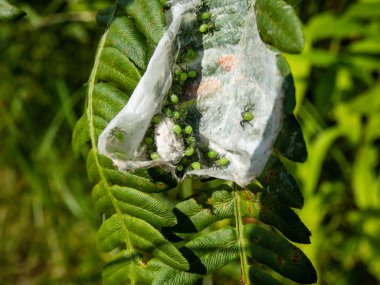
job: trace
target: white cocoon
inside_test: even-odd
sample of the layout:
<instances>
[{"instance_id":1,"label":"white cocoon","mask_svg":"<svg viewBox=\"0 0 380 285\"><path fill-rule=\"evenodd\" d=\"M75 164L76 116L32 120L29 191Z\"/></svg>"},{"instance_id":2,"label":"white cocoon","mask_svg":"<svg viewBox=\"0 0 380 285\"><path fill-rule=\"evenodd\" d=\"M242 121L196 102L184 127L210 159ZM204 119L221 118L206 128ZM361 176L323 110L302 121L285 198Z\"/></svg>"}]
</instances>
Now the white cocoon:
<instances>
[{"instance_id":1,"label":"white cocoon","mask_svg":"<svg viewBox=\"0 0 380 285\"><path fill-rule=\"evenodd\" d=\"M243 187L260 175L270 155L273 145L281 127L283 118L283 92L282 87L283 79L277 66L277 54L265 45L261 40L258 33L253 9L254 1L240 0L208 0L203 1L209 8L215 19L216 28L202 36L202 42L197 42L195 36L189 35L189 31L197 29L196 10L199 1L174 0L169 2L171 6L171 23L167 31L159 43L144 75L132 95L128 103L109 124L99 138L98 147L100 153L111 158L118 167L123 170L160 165L174 168L183 154L184 144L182 139L172 133L172 123L168 118L157 127L155 140L160 157L159 161L143 160L138 150L152 118L159 110L172 82L172 71L178 52L178 46L193 45L199 56L187 66L196 69L202 74L197 81L188 86L183 97L195 99L196 103L194 107L198 115L195 120L188 122L192 125L196 139L207 144L208 148L217 151L220 157L226 157L230 163L224 167L217 167L210 164L206 157L199 155L198 159L202 166L200 170L186 170L185 175L194 175L214 177L233 181ZM122 140L113 139L111 133L116 127L126 133ZM254 119L249 122L242 122L242 114L245 110L253 113ZM116 153L122 153L126 155L121 159Z\"/></svg>"}]
</instances>

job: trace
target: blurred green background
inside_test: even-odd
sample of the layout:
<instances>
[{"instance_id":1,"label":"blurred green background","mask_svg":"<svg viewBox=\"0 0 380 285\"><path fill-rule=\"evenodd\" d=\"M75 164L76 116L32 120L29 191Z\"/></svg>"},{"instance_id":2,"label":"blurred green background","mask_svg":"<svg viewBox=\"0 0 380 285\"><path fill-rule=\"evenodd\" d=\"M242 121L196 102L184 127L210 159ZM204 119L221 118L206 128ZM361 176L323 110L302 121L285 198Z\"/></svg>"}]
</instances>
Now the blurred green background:
<instances>
[{"instance_id":1,"label":"blurred green background","mask_svg":"<svg viewBox=\"0 0 380 285\"><path fill-rule=\"evenodd\" d=\"M73 127L83 109L83 100L75 92L88 78L92 65L95 51L102 29L97 27L94 21L96 11L107 6L108 1L74 0L34 1L16 1L29 14L17 23L0 22L0 271L0 284L101 284L102 255L96 251L95 236L99 218L93 208L83 158L74 156L71 149L71 135ZM288 55L297 86L297 115L302 125L310 156L305 164L288 163L288 167L298 180L305 197L305 208L298 213L312 232L312 245L300 246L314 263L319 275L319 284L350 285L380 284L380 32L380 0L337 0L333 1L287 0L297 11L304 24L306 43L305 52L300 55Z\"/></svg>"}]
</instances>

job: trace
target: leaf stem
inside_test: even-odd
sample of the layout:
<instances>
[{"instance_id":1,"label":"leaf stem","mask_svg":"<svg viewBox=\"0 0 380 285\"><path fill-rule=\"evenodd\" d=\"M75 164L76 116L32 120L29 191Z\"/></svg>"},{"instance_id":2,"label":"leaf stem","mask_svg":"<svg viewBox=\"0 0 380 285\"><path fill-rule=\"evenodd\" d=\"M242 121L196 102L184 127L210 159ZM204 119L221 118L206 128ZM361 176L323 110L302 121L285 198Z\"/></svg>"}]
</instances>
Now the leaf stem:
<instances>
[{"instance_id":1,"label":"leaf stem","mask_svg":"<svg viewBox=\"0 0 380 285\"><path fill-rule=\"evenodd\" d=\"M133 257L134 248L129 238L128 231L127 227L125 223L123 214L118 205L112 193L111 188L105 175L101 164L98 158L97 144L93 119L94 115L93 108L93 94L96 82L97 82L97 74L99 66L100 60L101 55L104 49L105 43L108 33L108 28L104 33L99 44L95 59L94 65L89 78L87 92L88 103L87 110L87 115L89 122L90 135L91 139L91 144L94 151L95 161L98 170L102 185L106 190L112 202L114 208L123 226L126 248L129 256ZM134 263L132 259L130 266L131 268L129 279L131 285L136 285Z\"/></svg>"},{"instance_id":2,"label":"leaf stem","mask_svg":"<svg viewBox=\"0 0 380 285\"><path fill-rule=\"evenodd\" d=\"M248 261L246 253L246 249L243 230L243 219L242 214L240 208L240 197L239 192L236 188L236 185L233 181L232 187L234 192L235 198L235 220L237 235L239 246L239 251L241 267L241 284L248 285L250 285Z\"/></svg>"}]
</instances>

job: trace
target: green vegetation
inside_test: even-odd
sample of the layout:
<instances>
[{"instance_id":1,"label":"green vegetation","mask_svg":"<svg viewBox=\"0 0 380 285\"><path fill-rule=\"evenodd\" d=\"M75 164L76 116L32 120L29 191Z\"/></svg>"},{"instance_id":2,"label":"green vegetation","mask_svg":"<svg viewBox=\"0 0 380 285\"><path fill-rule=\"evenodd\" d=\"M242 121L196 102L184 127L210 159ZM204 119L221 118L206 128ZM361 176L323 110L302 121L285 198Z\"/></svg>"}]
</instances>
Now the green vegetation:
<instances>
[{"instance_id":1,"label":"green vegetation","mask_svg":"<svg viewBox=\"0 0 380 285\"><path fill-rule=\"evenodd\" d=\"M18 1L20 9L28 14L18 22L0 22L0 192L0 284L101 284L101 269L112 255L96 251L96 234L102 222L95 211L101 209L102 205L91 201L91 182L97 180L95 172L86 173L83 155L74 155L71 146L71 136L75 123L83 113L84 93L80 88L87 79L93 65L96 47L103 32L94 22L96 12L110 4L105 1ZM299 183L304 197L304 208L297 213L312 232L311 245L297 245L311 260L317 270L320 284L367 285L380 283L380 256L378 252L380 228L380 95L380 40L379 35L380 1L310 1L287 0L303 21L306 47L301 55L287 55L297 87L296 115L301 123L309 154L305 164L285 163ZM148 222L168 226L173 223L173 216L160 216L175 199L190 196L192 188L197 190L202 186L200 181L185 180L178 188L178 192L169 191L164 204L158 207L157 217ZM234 248L234 231L222 220L217 223L204 241L198 239L205 244L217 241L227 251ZM205 284L239 284L240 264L233 264L206 278ZM107 265L102 275L106 279L124 261L130 257L126 251L120 251L112 264ZM112 186L111 190L124 210L132 209L123 187ZM161 258L173 267L181 269L186 265L176 250L171 249L172 255ZM207 205L209 197L216 199L232 194L227 187L196 198ZM157 232L148 223L143 225L146 236L132 236L144 247L144 241ZM250 224L242 229L248 237L264 235L259 228ZM177 210L191 209L194 197L176 205ZM104 233L110 223L118 224L113 215L100 229ZM145 188L152 191L171 183L166 181ZM259 279L262 273L251 266L249 274ZM125 224L139 225L130 216L125 216ZM196 242L186 244L186 249L196 250ZM276 275L284 285L296 284ZM157 240L159 247L171 247L163 240ZM148 58L134 62L144 68ZM102 195L104 188L98 187L92 195ZM298 49L299 42L289 46L291 52ZM250 257L257 258L257 248L249 252ZM270 160L271 167L280 167L276 160ZM142 200L152 197L139 191ZM149 265L154 269L163 265L158 262ZM215 234L223 236L225 240L213 239ZM109 91L106 86L101 86L99 92ZM147 37L156 40L156 34L150 33ZM110 245L98 240L100 247ZM139 52L146 54L151 52L142 48ZM210 153L210 158L216 158L218 153ZM124 178L112 176L119 183ZM155 117L154 122L159 122L161 117ZM189 58L195 52L189 49ZM151 279L141 273L141 278ZM170 268L165 274L173 274ZM17 9L18 16L24 14Z\"/></svg>"}]
</instances>

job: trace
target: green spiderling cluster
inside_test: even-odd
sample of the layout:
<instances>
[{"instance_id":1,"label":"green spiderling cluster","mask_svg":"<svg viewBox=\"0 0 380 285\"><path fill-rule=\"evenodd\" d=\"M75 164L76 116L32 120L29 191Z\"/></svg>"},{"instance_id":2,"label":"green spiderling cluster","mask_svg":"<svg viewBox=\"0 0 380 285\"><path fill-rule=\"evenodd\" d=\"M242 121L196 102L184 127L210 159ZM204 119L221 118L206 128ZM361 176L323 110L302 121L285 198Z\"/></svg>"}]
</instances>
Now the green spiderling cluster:
<instances>
[{"instance_id":1,"label":"green spiderling cluster","mask_svg":"<svg viewBox=\"0 0 380 285\"><path fill-rule=\"evenodd\" d=\"M173 83L169 91L167 96L164 100L161 110L153 117L149 128L143 142L147 150L148 155L152 160L156 160L160 158L153 138L156 126L165 117L172 119L174 123L172 130L179 139L183 140L184 144L184 155L176 166L176 173L181 178L186 170L198 170L202 168L200 161L200 157L207 161L207 167L226 167L229 163L228 159L218 154L216 151L208 149L197 151L196 150L200 149L197 143L192 126L187 122L187 109L185 105L184 91L187 85L195 82L198 78L198 71L189 68L190 63L194 61L198 56L197 52L190 44L181 49L179 53L175 64L173 68ZM214 16L202 6L197 9L196 21L199 25L199 32L204 33L213 29ZM205 26L207 26L206 30L202 31Z\"/></svg>"},{"instance_id":2,"label":"green spiderling cluster","mask_svg":"<svg viewBox=\"0 0 380 285\"><path fill-rule=\"evenodd\" d=\"M151 123L146 133L144 138L143 143L147 151L147 153L151 160L158 160L160 157L158 153L157 154L157 149L154 138L155 133L154 132L156 126L160 123L162 119L161 115L157 114L155 115L154 115L151 121Z\"/></svg>"},{"instance_id":3,"label":"green spiderling cluster","mask_svg":"<svg viewBox=\"0 0 380 285\"><path fill-rule=\"evenodd\" d=\"M206 7L200 7L198 10L197 15L197 19L199 24L200 24L199 28L199 32L203 34L210 32L211 32L216 29L214 22L215 17L210 12L206 10Z\"/></svg>"},{"instance_id":4,"label":"green spiderling cluster","mask_svg":"<svg viewBox=\"0 0 380 285\"><path fill-rule=\"evenodd\" d=\"M220 156L216 151L212 150L211 150L207 152L207 157L214 162L215 165L220 167L227 166L229 164L229 160L225 157L224 156Z\"/></svg>"}]
</instances>

